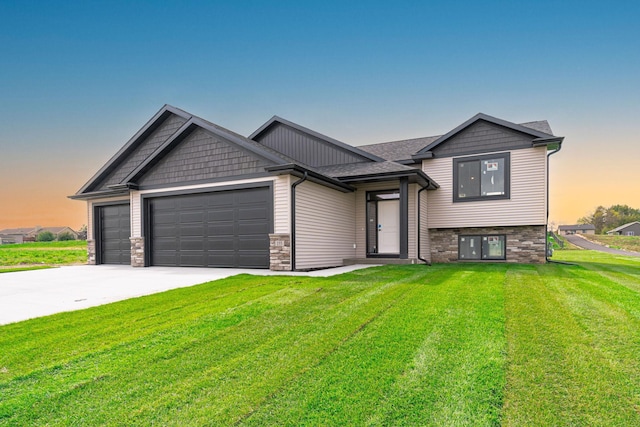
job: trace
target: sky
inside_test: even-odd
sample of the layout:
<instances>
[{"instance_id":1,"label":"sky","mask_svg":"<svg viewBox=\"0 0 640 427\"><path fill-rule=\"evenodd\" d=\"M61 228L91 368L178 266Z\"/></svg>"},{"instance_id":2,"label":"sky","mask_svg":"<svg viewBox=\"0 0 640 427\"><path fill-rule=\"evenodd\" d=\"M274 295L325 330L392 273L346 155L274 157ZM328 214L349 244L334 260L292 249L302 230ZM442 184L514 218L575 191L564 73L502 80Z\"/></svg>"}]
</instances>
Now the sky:
<instances>
[{"instance_id":1,"label":"sky","mask_svg":"<svg viewBox=\"0 0 640 427\"><path fill-rule=\"evenodd\" d=\"M347 143L357 145L443 134L480 112L516 123L547 119L556 135L565 136L562 151L551 158L550 187L550 223L571 224L600 205L626 204L640 209L640 24L640 1L400 1L187 1L1 1L0 8L0 227L63 226L78 228L87 222L85 203L68 199L165 104L176 106L246 136L275 114Z\"/></svg>"}]
</instances>

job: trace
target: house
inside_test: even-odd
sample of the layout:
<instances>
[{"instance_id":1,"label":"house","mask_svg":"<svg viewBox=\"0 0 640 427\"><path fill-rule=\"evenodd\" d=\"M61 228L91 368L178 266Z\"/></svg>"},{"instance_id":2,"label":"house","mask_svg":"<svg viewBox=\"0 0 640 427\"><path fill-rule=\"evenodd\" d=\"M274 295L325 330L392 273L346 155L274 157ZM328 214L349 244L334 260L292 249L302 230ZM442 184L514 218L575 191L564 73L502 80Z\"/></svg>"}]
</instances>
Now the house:
<instances>
[{"instance_id":1,"label":"house","mask_svg":"<svg viewBox=\"0 0 640 427\"><path fill-rule=\"evenodd\" d=\"M634 222L628 223L606 232L609 235L617 235L636 236L640 236L640 222L636 221Z\"/></svg>"},{"instance_id":2,"label":"house","mask_svg":"<svg viewBox=\"0 0 640 427\"><path fill-rule=\"evenodd\" d=\"M586 234L595 234L595 226L591 224L578 224L574 225L561 225L557 228L560 235Z\"/></svg>"},{"instance_id":3,"label":"house","mask_svg":"<svg viewBox=\"0 0 640 427\"><path fill-rule=\"evenodd\" d=\"M247 138L175 107L165 105L71 198L87 202L89 264L129 264L133 266L184 266L270 268L274 270L303 270L337 266L355 262L412 263L475 261L544 262L546 241L548 156L558 151L564 138L553 135L547 121L516 124L480 113L444 135L354 147L275 115Z\"/></svg>"},{"instance_id":4,"label":"house","mask_svg":"<svg viewBox=\"0 0 640 427\"><path fill-rule=\"evenodd\" d=\"M49 231L57 238L64 233L68 233L75 237L73 238L78 240L78 233L69 227L65 226L59 227L43 227L38 226L34 227L4 229L0 231L0 235L4 237L4 241L12 240L12 243L20 243L36 241L38 234L45 231Z\"/></svg>"}]
</instances>

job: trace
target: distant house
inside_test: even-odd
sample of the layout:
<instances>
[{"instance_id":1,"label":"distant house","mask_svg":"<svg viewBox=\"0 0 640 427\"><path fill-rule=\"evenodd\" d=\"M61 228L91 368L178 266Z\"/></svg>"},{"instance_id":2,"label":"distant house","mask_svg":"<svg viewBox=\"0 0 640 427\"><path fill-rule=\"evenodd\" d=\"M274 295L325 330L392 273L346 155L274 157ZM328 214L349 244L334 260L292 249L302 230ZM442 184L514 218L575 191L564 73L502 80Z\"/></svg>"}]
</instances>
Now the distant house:
<instances>
[{"instance_id":1,"label":"distant house","mask_svg":"<svg viewBox=\"0 0 640 427\"><path fill-rule=\"evenodd\" d=\"M617 235L636 236L640 236L640 222L634 221L635 222L628 223L606 232L609 235Z\"/></svg>"},{"instance_id":2,"label":"distant house","mask_svg":"<svg viewBox=\"0 0 640 427\"><path fill-rule=\"evenodd\" d=\"M79 234L68 226L56 227L45 227L35 226L37 227L21 228L13 228L0 230L0 235L3 243L21 243L35 241L39 233L46 231L50 232L57 238L64 233L68 233L75 237L73 238L78 240Z\"/></svg>"},{"instance_id":3,"label":"distant house","mask_svg":"<svg viewBox=\"0 0 640 427\"><path fill-rule=\"evenodd\" d=\"M560 225L558 229L560 235L564 235L583 234L595 234L595 226L591 224L578 224L576 225Z\"/></svg>"}]
</instances>

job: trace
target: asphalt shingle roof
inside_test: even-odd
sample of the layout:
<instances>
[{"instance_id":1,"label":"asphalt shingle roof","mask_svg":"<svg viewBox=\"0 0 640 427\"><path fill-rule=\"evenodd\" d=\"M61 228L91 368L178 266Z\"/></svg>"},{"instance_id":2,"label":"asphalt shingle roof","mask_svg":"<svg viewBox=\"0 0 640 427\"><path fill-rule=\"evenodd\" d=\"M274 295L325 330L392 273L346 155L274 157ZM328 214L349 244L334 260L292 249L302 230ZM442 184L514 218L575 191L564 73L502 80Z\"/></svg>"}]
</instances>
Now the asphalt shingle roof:
<instances>
[{"instance_id":1,"label":"asphalt shingle roof","mask_svg":"<svg viewBox=\"0 0 640 427\"><path fill-rule=\"evenodd\" d=\"M415 171L420 169L414 168L390 161L383 162L369 162L335 165L316 168L319 173L336 178L365 175L371 175L376 174L396 172Z\"/></svg>"}]
</instances>

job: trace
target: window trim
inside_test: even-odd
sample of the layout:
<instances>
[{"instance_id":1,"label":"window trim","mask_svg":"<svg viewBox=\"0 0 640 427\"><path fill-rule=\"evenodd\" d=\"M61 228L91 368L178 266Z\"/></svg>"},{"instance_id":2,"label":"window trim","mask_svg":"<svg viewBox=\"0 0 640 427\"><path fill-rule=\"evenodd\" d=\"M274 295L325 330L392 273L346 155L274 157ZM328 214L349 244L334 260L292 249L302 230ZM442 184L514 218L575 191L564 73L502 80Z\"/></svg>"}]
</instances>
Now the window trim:
<instances>
[{"instance_id":1,"label":"window trim","mask_svg":"<svg viewBox=\"0 0 640 427\"><path fill-rule=\"evenodd\" d=\"M510 177L511 173L510 160L510 152L501 152L503 153L484 154L486 155L454 158L453 161L453 203L464 202L468 202L510 199ZM500 158L504 159L505 166L504 169L504 195L498 195L467 197L459 198L458 193L459 180L458 173L459 167L457 166L461 163L486 160Z\"/></svg>"},{"instance_id":2,"label":"window trim","mask_svg":"<svg viewBox=\"0 0 640 427\"><path fill-rule=\"evenodd\" d=\"M472 234L458 235L458 261L479 262L487 262L502 261L506 261L507 253L507 235L499 233L490 233L488 234ZM482 247L483 249L482 239L491 237L499 237L503 238L504 244L504 252L503 256L499 258L495 257L489 258L483 258ZM481 242L480 245L480 257L476 259L461 258L461 247L460 243L462 238L469 238L472 237L479 237Z\"/></svg>"}]
</instances>

